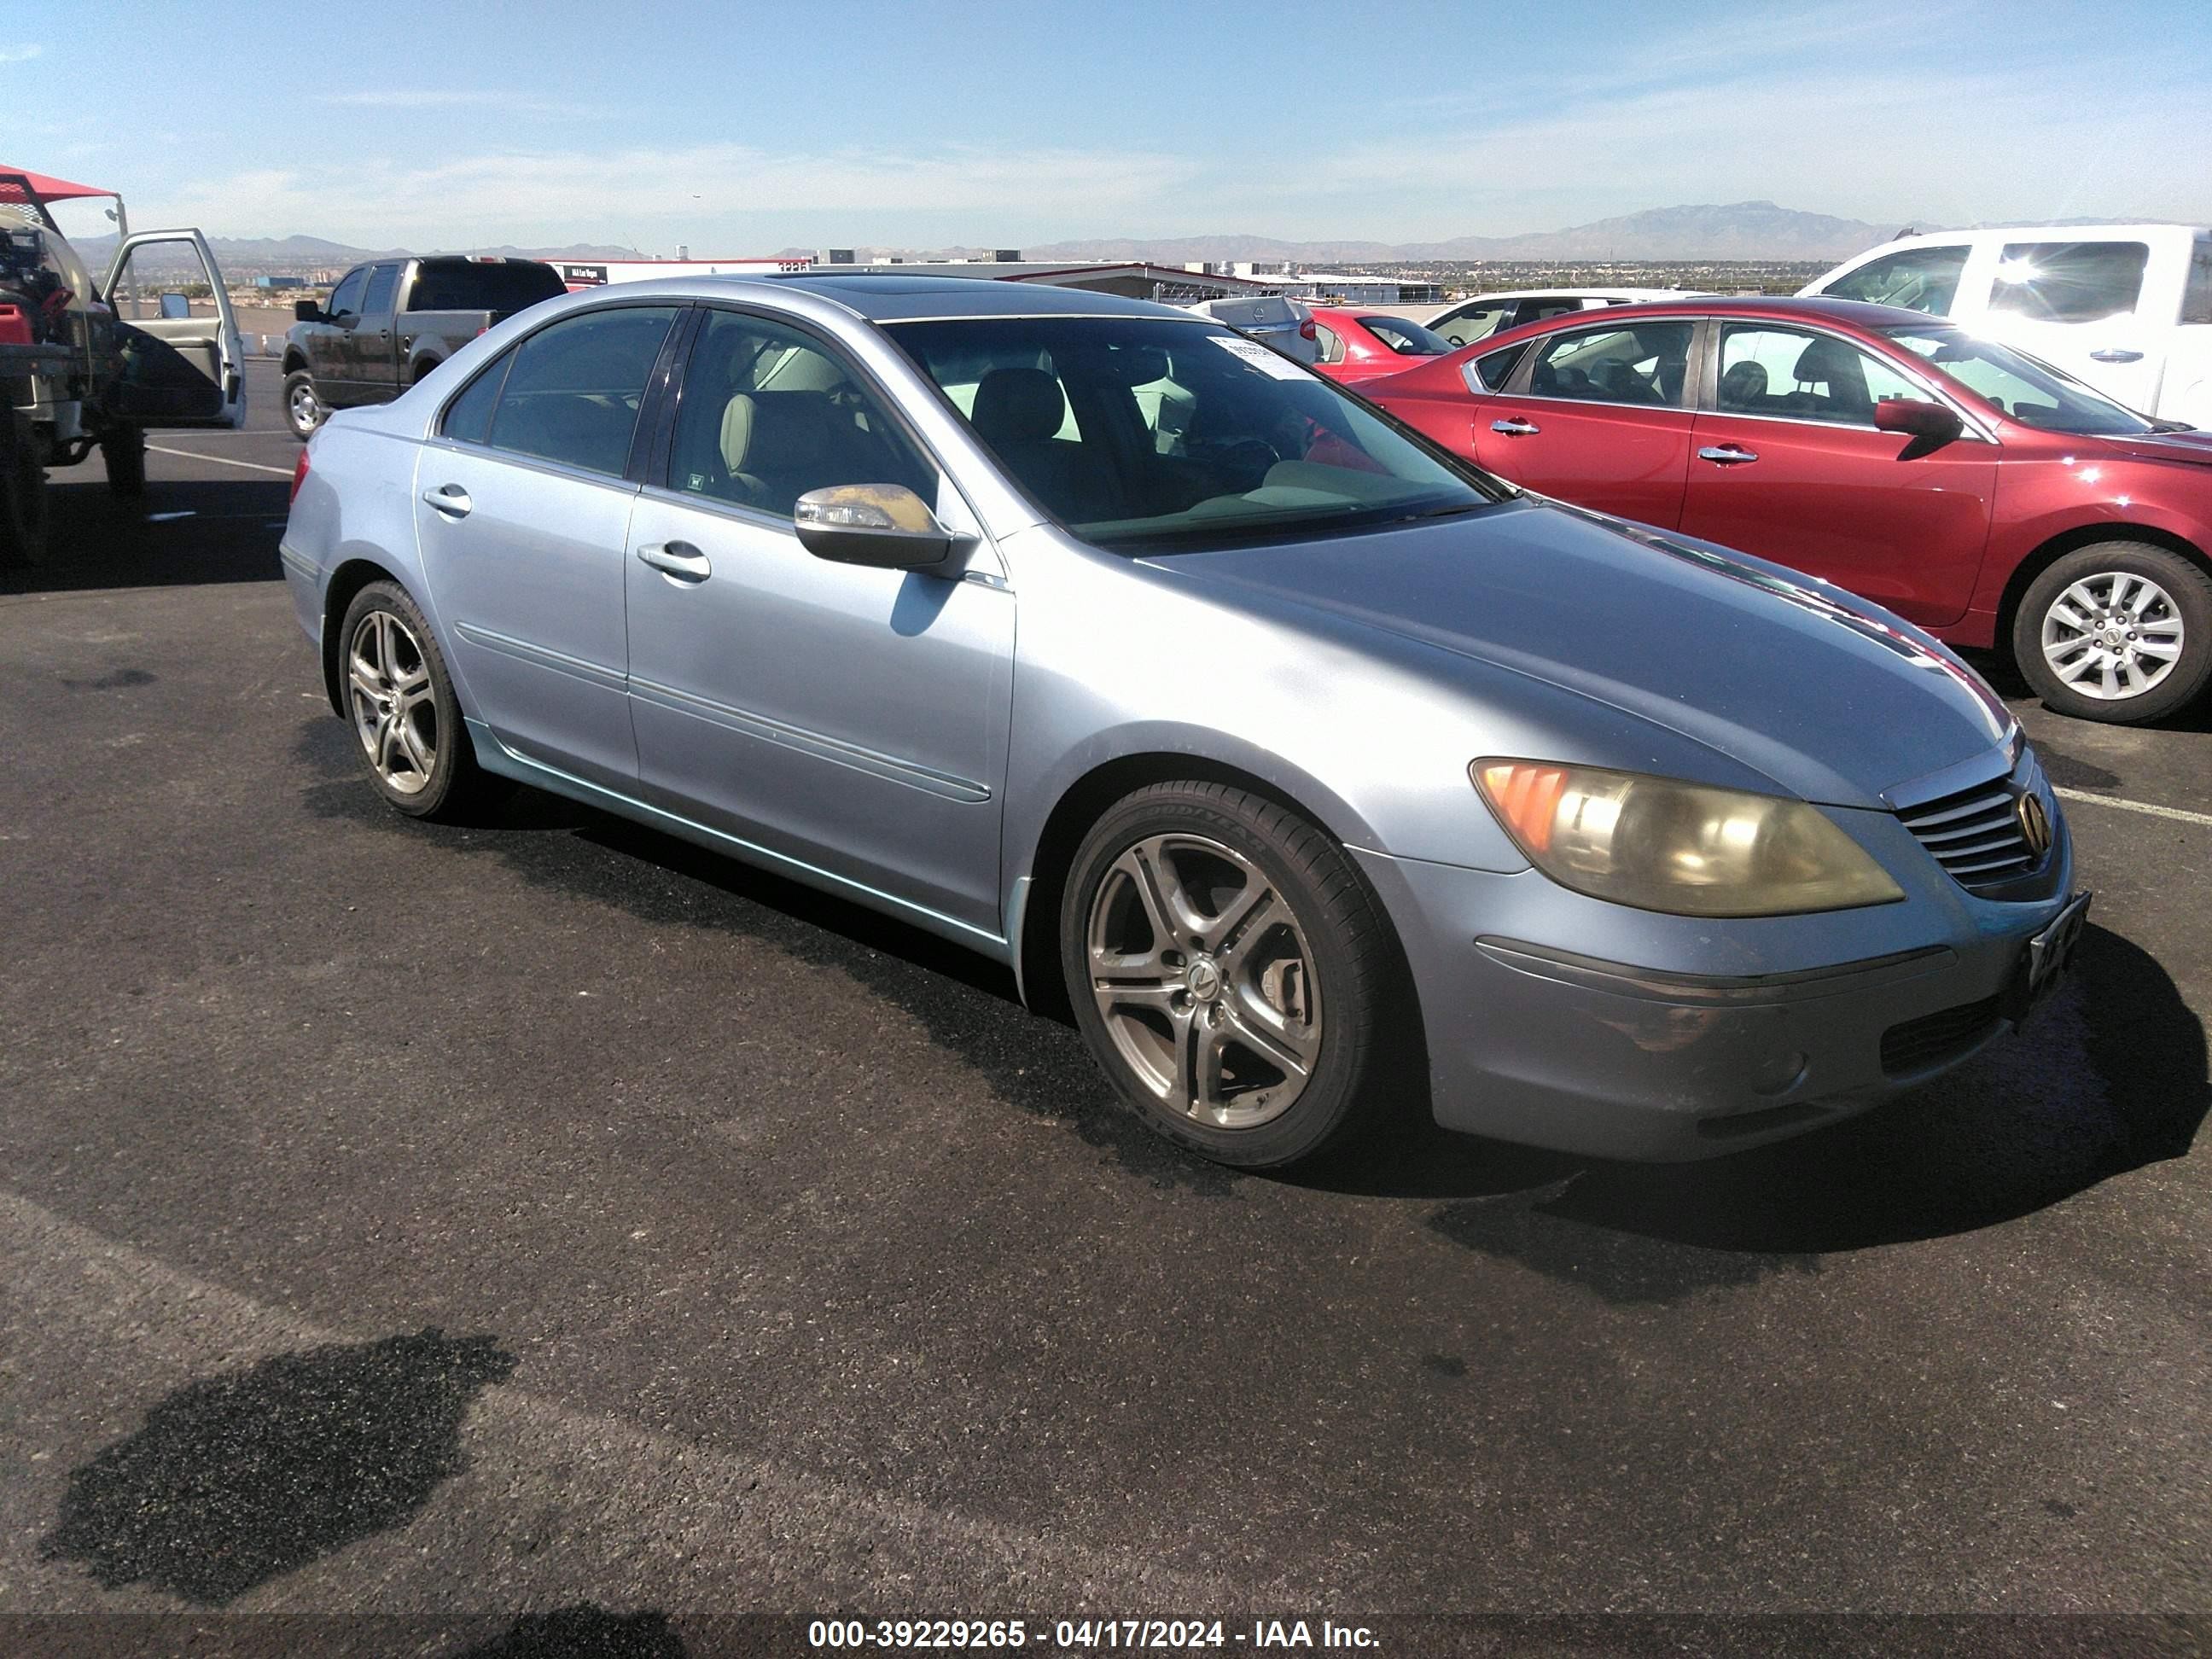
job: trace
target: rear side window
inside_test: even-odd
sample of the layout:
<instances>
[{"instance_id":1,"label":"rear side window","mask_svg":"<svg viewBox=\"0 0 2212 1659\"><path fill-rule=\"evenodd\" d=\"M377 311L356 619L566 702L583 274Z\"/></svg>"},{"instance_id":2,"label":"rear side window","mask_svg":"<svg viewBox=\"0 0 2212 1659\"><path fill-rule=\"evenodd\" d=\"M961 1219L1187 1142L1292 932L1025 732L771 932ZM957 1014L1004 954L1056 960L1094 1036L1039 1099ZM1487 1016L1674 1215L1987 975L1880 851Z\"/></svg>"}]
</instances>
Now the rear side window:
<instances>
[{"instance_id":1,"label":"rear side window","mask_svg":"<svg viewBox=\"0 0 2212 1659\"><path fill-rule=\"evenodd\" d=\"M1534 343L1538 352L1528 389L1533 395L1613 404L1676 406L1682 397L1693 324L1686 319L1644 322L1626 326L1613 325L1555 334Z\"/></svg>"},{"instance_id":2,"label":"rear side window","mask_svg":"<svg viewBox=\"0 0 2212 1659\"><path fill-rule=\"evenodd\" d=\"M1502 391L1528 348L1528 343L1523 343L1477 357L1468 368L1479 389L1494 392Z\"/></svg>"},{"instance_id":3,"label":"rear side window","mask_svg":"<svg viewBox=\"0 0 2212 1659\"><path fill-rule=\"evenodd\" d=\"M2142 242L2100 241L2097 242L2010 244L2002 252L1990 298L1990 311L2056 324L2093 322L2135 311L2150 252Z\"/></svg>"},{"instance_id":4,"label":"rear side window","mask_svg":"<svg viewBox=\"0 0 2212 1659\"><path fill-rule=\"evenodd\" d=\"M513 353L504 354L473 380L465 390L447 406L441 428L444 436L457 441L480 444L487 441L493 413Z\"/></svg>"},{"instance_id":5,"label":"rear side window","mask_svg":"<svg viewBox=\"0 0 2212 1659\"><path fill-rule=\"evenodd\" d=\"M1820 290L1828 297L1898 307L1936 315L1949 315L1969 251L1965 244L1911 247L1872 260Z\"/></svg>"},{"instance_id":6,"label":"rear side window","mask_svg":"<svg viewBox=\"0 0 2212 1659\"><path fill-rule=\"evenodd\" d=\"M2180 319L2184 324L2212 325L2212 239L2198 238L2195 243Z\"/></svg>"},{"instance_id":7,"label":"rear side window","mask_svg":"<svg viewBox=\"0 0 2212 1659\"><path fill-rule=\"evenodd\" d=\"M648 380L677 308L672 307L623 307L583 313L541 329L516 347L495 409L489 441L493 447L611 476L623 475Z\"/></svg>"},{"instance_id":8,"label":"rear side window","mask_svg":"<svg viewBox=\"0 0 2212 1659\"><path fill-rule=\"evenodd\" d=\"M549 265L532 261L485 261L444 259L422 261L407 303L409 311L479 310L507 314L566 292L565 283Z\"/></svg>"}]
</instances>

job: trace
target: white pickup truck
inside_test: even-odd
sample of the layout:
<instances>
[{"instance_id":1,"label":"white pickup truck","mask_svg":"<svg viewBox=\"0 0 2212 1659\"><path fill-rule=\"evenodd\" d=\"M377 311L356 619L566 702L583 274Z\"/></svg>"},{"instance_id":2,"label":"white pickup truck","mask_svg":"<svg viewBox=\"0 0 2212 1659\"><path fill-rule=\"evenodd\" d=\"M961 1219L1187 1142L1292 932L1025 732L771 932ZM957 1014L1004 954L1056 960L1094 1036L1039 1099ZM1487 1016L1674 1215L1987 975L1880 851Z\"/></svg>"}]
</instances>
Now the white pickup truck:
<instances>
[{"instance_id":1,"label":"white pickup truck","mask_svg":"<svg viewBox=\"0 0 2212 1659\"><path fill-rule=\"evenodd\" d=\"M1905 234L1850 259L1802 289L1801 294L1900 306L1948 318L2060 368L2122 404L2155 417L2212 428L2212 231L2174 223L2000 228Z\"/></svg>"}]
</instances>

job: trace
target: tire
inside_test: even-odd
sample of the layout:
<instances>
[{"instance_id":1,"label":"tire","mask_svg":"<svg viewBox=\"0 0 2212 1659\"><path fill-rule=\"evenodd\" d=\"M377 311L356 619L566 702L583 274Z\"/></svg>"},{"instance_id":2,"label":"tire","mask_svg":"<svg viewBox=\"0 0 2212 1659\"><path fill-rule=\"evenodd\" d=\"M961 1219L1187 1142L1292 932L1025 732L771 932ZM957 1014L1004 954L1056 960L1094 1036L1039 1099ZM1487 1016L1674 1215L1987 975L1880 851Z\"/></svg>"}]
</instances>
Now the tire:
<instances>
[{"instance_id":1,"label":"tire","mask_svg":"<svg viewBox=\"0 0 2212 1659\"><path fill-rule=\"evenodd\" d=\"M0 566L39 566L46 563L49 551L49 503L46 479L35 434L27 422L4 410L4 417L15 422L11 441L0 445Z\"/></svg>"},{"instance_id":2,"label":"tire","mask_svg":"<svg viewBox=\"0 0 2212 1659\"><path fill-rule=\"evenodd\" d=\"M1396 941L1377 902L1340 847L1314 824L1275 802L1223 784L1184 781L1147 787L1122 799L1096 823L1074 856L1059 917L1063 973L1079 1030L1120 1092L1163 1136L1222 1164L1247 1169L1279 1168L1344 1145L1383 1117L1404 1067L1422 1066L1419 1024ZM1150 902L1138 872L1152 872ZM1167 942L1155 917L1168 915Z\"/></svg>"},{"instance_id":3,"label":"tire","mask_svg":"<svg viewBox=\"0 0 2212 1659\"><path fill-rule=\"evenodd\" d=\"M292 371L285 378L282 394L287 425L295 436L305 442L326 418L329 410L319 398L310 371L303 368Z\"/></svg>"},{"instance_id":4,"label":"tire","mask_svg":"<svg viewBox=\"0 0 2212 1659\"><path fill-rule=\"evenodd\" d=\"M478 767L437 641L416 605L397 584L380 580L362 588L348 607L340 630L341 702L374 786L392 808L412 817L459 821L505 792L504 781L490 777Z\"/></svg>"},{"instance_id":5,"label":"tire","mask_svg":"<svg viewBox=\"0 0 2212 1659\"><path fill-rule=\"evenodd\" d=\"M2193 702L2212 676L2212 575L2185 557L2155 545L2115 540L2078 549L2057 559L2029 586L2013 622L2012 643L2016 663L2032 688L2047 706L2063 714L2108 723L2133 724L2158 720Z\"/></svg>"},{"instance_id":6,"label":"tire","mask_svg":"<svg viewBox=\"0 0 2212 1659\"><path fill-rule=\"evenodd\" d=\"M410 370L409 383L410 387L421 383L423 379L441 366L439 359L424 359L415 364Z\"/></svg>"},{"instance_id":7,"label":"tire","mask_svg":"<svg viewBox=\"0 0 2212 1659\"><path fill-rule=\"evenodd\" d=\"M146 483L146 446L143 428L135 425L119 425L110 429L100 440L100 447L110 489L116 495L131 500L143 496Z\"/></svg>"}]
</instances>

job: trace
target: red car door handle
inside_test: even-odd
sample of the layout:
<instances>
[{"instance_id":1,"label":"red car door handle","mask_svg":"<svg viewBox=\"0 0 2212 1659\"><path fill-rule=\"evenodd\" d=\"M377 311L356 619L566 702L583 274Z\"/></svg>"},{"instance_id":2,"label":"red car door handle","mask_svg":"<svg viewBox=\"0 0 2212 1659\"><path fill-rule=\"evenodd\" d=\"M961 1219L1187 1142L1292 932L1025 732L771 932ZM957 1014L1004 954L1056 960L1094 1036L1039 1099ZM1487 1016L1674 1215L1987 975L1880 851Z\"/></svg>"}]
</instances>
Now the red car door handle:
<instances>
[{"instance_id":1,"label":"red car door handle","mask_svg":"<svg viewBox=\"0 0 2212 1659\"><path fill-rule=\"evenodd\" d=\"M1698 453L1699 459L1720 465L1733 465L1755 462L1758 459L1757 454L1734 444L1701 447Z\"/></svg>"},{"instance_id":2,"label":"red car door handle","mask_svg":"<svg viewBox=\"0 0 2212 1659\"><path fill-rule=\"evenodd\" d=\"M1539 433L1540 428L1522 417L1515 416L1492 422L1491 429L1497 434L1510 436L1533 435Z\"/></svg>"}]
</instances>

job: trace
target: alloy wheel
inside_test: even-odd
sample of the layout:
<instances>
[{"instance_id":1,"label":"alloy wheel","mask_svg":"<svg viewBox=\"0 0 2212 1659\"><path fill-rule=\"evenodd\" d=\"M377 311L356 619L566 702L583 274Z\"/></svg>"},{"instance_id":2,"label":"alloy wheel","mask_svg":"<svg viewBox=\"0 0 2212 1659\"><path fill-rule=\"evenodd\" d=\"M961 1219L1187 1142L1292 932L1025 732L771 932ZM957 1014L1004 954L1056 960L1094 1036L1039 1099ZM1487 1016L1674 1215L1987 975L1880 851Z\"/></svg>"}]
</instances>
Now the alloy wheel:
<instances>
[{"instance_id":1,"label":"alloy wheel","mask_svg":"<svg viewBox=\"0 0 2212 1659\"><path fill-rule=\"evenodd\" d=\"M301 431L313 430L321 417L320 405L312 388L305 384L294 386L289 394L289 413L295 429Z\"/></svg>"},{"instance_id":2,"label":"alloy wheel","mask_svg":"<svg viewBox=\"0 0 2212 1659\"><path fill-rule=\"evenodd\" d=\"M1293 1105L1314 1073L1322 1037L1321 989L1305 929L1285 895L1253 861L1218 841L1184 833L1149 836L1125 848L1100 882L1091 902L1085 943L1092 993L1107 1031L1121 1057L1167 1109L1213 1128L1245 1129L1271 1121Z\"/></svg>"},{"instance_id":3,"label":"alloy wheel","mask_svg":"<svg viewBox=\"0 0 2212 1659\"><path fill-rule=\"evenodd\" d=\"M348 647L349 697L355 728L378 778L398 794L415 796L429 785L436 765L440 737L434 693L429 668L420 642L398 615L376 609L361 617Z\"/></svg>"},{"instance_id":4,"label":"alloy wheel","mask_svg":"<svg viewBox=\"0 0 2212 1659\"><path fill-rule=\"evenodd\" d=\"M2141 696L2158 685L2170 674L2183 655L2185 627L2181 612L2172 596L2155 580L2130 571L2093 574L2070 584L2052 601L2041 621L2040 646L2046 665L2065 687L2083 696L2100 701L2119 701Z\"/></svg>"}]
</instances>

